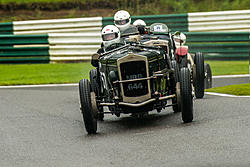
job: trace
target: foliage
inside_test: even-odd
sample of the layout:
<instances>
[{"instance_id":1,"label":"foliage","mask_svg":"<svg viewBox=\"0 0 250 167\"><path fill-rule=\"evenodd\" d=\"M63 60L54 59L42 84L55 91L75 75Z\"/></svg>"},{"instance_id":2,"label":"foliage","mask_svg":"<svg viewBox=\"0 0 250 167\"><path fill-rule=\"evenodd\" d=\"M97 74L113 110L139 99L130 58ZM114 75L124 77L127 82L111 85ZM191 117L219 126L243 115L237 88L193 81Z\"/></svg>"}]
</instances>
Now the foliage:
<instances>
[{"instance_id":1,"label":"foliage","mask_svg":"<svg viewBox=\"0 0 250 167\"><path fill-rule=\"evenodd\" d=\"M121 9L125 9L131 12L131 14L136 15L158 14L161 13L165 14L172 13L183 13L192 12L211 11L232 10L249 9L250 5L249 0L225 0L221 1L211 0L160 0L156 1L152 0L0 0L0 9L7 10L25 9L26 10L36 9L41 10L52 10L50 11L65 9L79 9L86 10L94 8Z\"/></svg>"}]
</instances>

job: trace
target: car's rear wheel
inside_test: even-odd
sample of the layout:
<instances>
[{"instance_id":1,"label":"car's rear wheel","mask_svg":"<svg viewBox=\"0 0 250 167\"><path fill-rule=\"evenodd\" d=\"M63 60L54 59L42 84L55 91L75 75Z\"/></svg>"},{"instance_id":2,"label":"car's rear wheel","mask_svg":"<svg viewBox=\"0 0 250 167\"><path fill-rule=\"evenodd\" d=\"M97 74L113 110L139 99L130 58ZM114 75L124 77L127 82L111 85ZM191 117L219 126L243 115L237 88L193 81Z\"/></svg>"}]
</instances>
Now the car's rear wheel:
<instances>
[{"instance_id":1,"label":"car's rear wheel","mask_svg":"<svg viewBox=\"0 0 250 167\"><path fill-rule=\"evenodd\" d=\"M175 81L176 83L179 82L179 68L176 61L174 59L173 61L172 59L171 64L174 70Z\"/></svg>"},{"instance_id":2,"label":"car's rear wheel","mask_svg":"<svg viewBox=\"0 0 250 167\"><path fill-rule=\"evenodd\" d=\"M181 112L181 101L180 86L180 82L177 82L176 85L176 97L172 99L172 104L176 104L174 105L173 106L174 113Z\"/></svg>"},{"instance_id":3,"label":"car's rear wheel","mask_svg":"<svg viewBox=\"0 0 250 167\"><path fill-rule=\"evenodd\" d=\"M195 72L194 83L195 90L195 94L196 98L203 98L204 94L204 80L205 76L204 69L204 57L201 52L197 52L199 53L196 53L194 59L195 57L194 63L195 61L195 69L194 67Z\"/></svg>"},{"instance_id":4,"label":"car's rear wheel","mask_svg":"<svg viewBox=\"0 0 250 167\"><path fill-rule=\"evenodd\" d=\"M89 134L93 134L96 133L97 129L97 121L96 117L97 117L95 113L97 113L97 109L94 109L96 108L92 106L96 105L91 103L95 103L95 97L91 96L91 89L89 81L86 79L81 79L79 83L79 91L80 97L81 109L85 126L86 130ZM94 93L93 91L92 93Z\"/></svg>"},{"instance_id":5,"label":"car's rear wheel","mask_svg":"<svg viewBox=\"0 0 250 167\"><path fill-rule=\"evenodd\" d=\"M98 78L97 73L97 69L92 69L89 73L90 82L91 88L95 93L95 94L98 98L100 95L100 87L98 83L97 76ZM103 120L104 118L103 108L102 106L98 106L98 120Z\"/></svg>"},{"instance_id":6,"label":"car's rear wheel","mask_svg":"<svg viewBox=\"0 0 250 167\"><path fill-rule=\"evenodd\" d=\"M193 118L193 104L192 89L191 85L190 72L188 68L182 68L180 72L180 89L181 99L181 103L182 119L184 123L192 122Z\"/></svg>"},{"instance_id":7,"label":"car's rear wheel","mask_svg":"<svg viewBox=\"0 0 250 167\"><path fill-rule=\"evenodd\" d=\"M204 85L205 89L213 88L212 87L212 72L209 64L205 63L204 67L205 73L205 78Z\"/></svg>"}]
</instances>

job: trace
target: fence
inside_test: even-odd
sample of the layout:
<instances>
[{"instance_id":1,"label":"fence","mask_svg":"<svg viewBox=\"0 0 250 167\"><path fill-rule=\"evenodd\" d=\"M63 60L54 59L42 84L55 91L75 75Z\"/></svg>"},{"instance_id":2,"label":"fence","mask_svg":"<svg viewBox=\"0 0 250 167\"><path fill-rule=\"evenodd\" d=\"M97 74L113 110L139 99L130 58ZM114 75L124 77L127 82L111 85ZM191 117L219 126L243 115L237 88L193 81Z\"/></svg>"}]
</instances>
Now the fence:
<instances>
[{"instance_id":1,"label":"fence","mask_svg":"<svg viewBox=\"0 0 250 167\"><path fill-rule=\"evenodd\" d=\"M95 53L100 46L102 41L100 32L102 27L108 24L113 24L113 18L109 17L104 18L100 17L92 17L88 18L60 19L27 21L20 21L9 23L0 23L0 63L23 62L38 62L63 61L72 60L76 61L81 60L89 60L91 54ZM164 23L168 25L172 32L178 30L186 33L191 53L192 52L200 51L205 53L206 58L237 58L246 59L250 52L249 40L250 22L250 10L243 10L239 11L230 11L181 14L144 16L132 16L132 21L139 19L143 19L149 25L156 22ZM221 33L216 33L212 31L218 31ZM209 32L202 32L204 31L211 31ZM238 32L243 31L242 34Z\"/></svg>"},{"instance_id":2,"label":"fence","mask_svg":"<svg viewBox=\"0 0 250 167\"><path fill-rule=\"evenodd\" d=\"M208 59L243 59L247 60L250 55L250 33L248 32L188 32L186 33L187 39L187 44L189 47L189 51L194 53L195 52L200 52L204 53L205 57Z\"/></svg>"}]
</instances>

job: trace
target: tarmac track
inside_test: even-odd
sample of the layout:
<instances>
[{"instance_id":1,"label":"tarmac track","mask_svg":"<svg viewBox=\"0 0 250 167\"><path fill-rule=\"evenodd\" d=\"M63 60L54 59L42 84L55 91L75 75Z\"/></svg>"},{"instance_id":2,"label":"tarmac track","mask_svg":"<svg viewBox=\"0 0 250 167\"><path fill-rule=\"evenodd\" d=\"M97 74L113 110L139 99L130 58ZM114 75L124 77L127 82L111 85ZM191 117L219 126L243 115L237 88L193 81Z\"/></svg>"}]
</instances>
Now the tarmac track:
<instances>
[{"instance_id":1,"label":"tarmac track","mask_svg":"<svg viewBox=\"0 0 250 167\"><path fill-rule=\"evenodd\" d=\"M98 135L87 135L82 120L79 108L79 95L77 86L60 86L58 87L20 88L4 89L0 89L0 166L7 167L11 166L20 167L32 167L36 166L47 167L74 167L85 166L89 167L108 166L176 166L241 166L246 167L250 166L250 107L249 98L240 98L224 97L205 95L204 99L196 99L194 102L194 122L187 124L182 123L180 113L174 114L171 108L166 109L160 113L154 111L147 117L139 119L123 114L120 118L110 115L105 115L105 120L98 123ZM221 79L214 79L214 85L220 85ZM222 82L229 83L229 81L224 78Z\"/></svg>"}]
</instances>

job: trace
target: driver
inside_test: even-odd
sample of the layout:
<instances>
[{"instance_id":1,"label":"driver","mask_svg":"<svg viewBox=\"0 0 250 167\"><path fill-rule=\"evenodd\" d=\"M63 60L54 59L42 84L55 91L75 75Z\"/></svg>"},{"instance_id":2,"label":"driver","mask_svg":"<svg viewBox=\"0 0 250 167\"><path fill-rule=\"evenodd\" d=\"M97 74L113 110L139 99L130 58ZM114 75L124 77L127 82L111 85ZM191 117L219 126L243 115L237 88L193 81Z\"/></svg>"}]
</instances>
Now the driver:
<instances>
[{"instance_id":1,"label":"driver","mask_svg":"<svg viewBox=\"0 0 250 167\"><path fill-rule=\"evenodd\" d=\"M184 34L181 32L175 32L173 37L174 39L174 40L176 47L184 45L186 41L186 37L185 34Z\"/></svg>"},{"instance_id":2,"label":"driver","mask_svg":"<svg viewBox=\"0 0 250 167\"><path fill-rule=\"evenodd\" d=\"M146 27L146 23L142 20L140 19L136 19L138 20L134 21L133 25L136 26L140 34L146 34L146 29L145 31Z\"/></svg>"},{"instance_id":3,"label":"driver","mask_svg":"<svg viewBox=\"0 0 250 167\"><path fill-rule=\"evenodd\" d=\"M120 38L120 32L118 28L116 26L112 25L108 25L104 27L101 32L103 42L102 43L102 47L96 52L100 54L115 48L115 44L117 43L119 44L121 43ZM109 47L113 44L114 44L112 48Z\"/></svg>"},{"instance_id":4,"label":"driver","mask_svg":"<svg viewBox=\"0 0 250 167\"><path fill-rule=\"evenodd\" d=\"M116 27L118 27L121 33L121 34L125 34L127 31L125 30L133 31L137 31L135 26L133 25L131 25L131 19L130 15L127 11L123 10L119 10L121 11L116 12L114 16L114 23Z\"/></svg>"}]
</instances>

